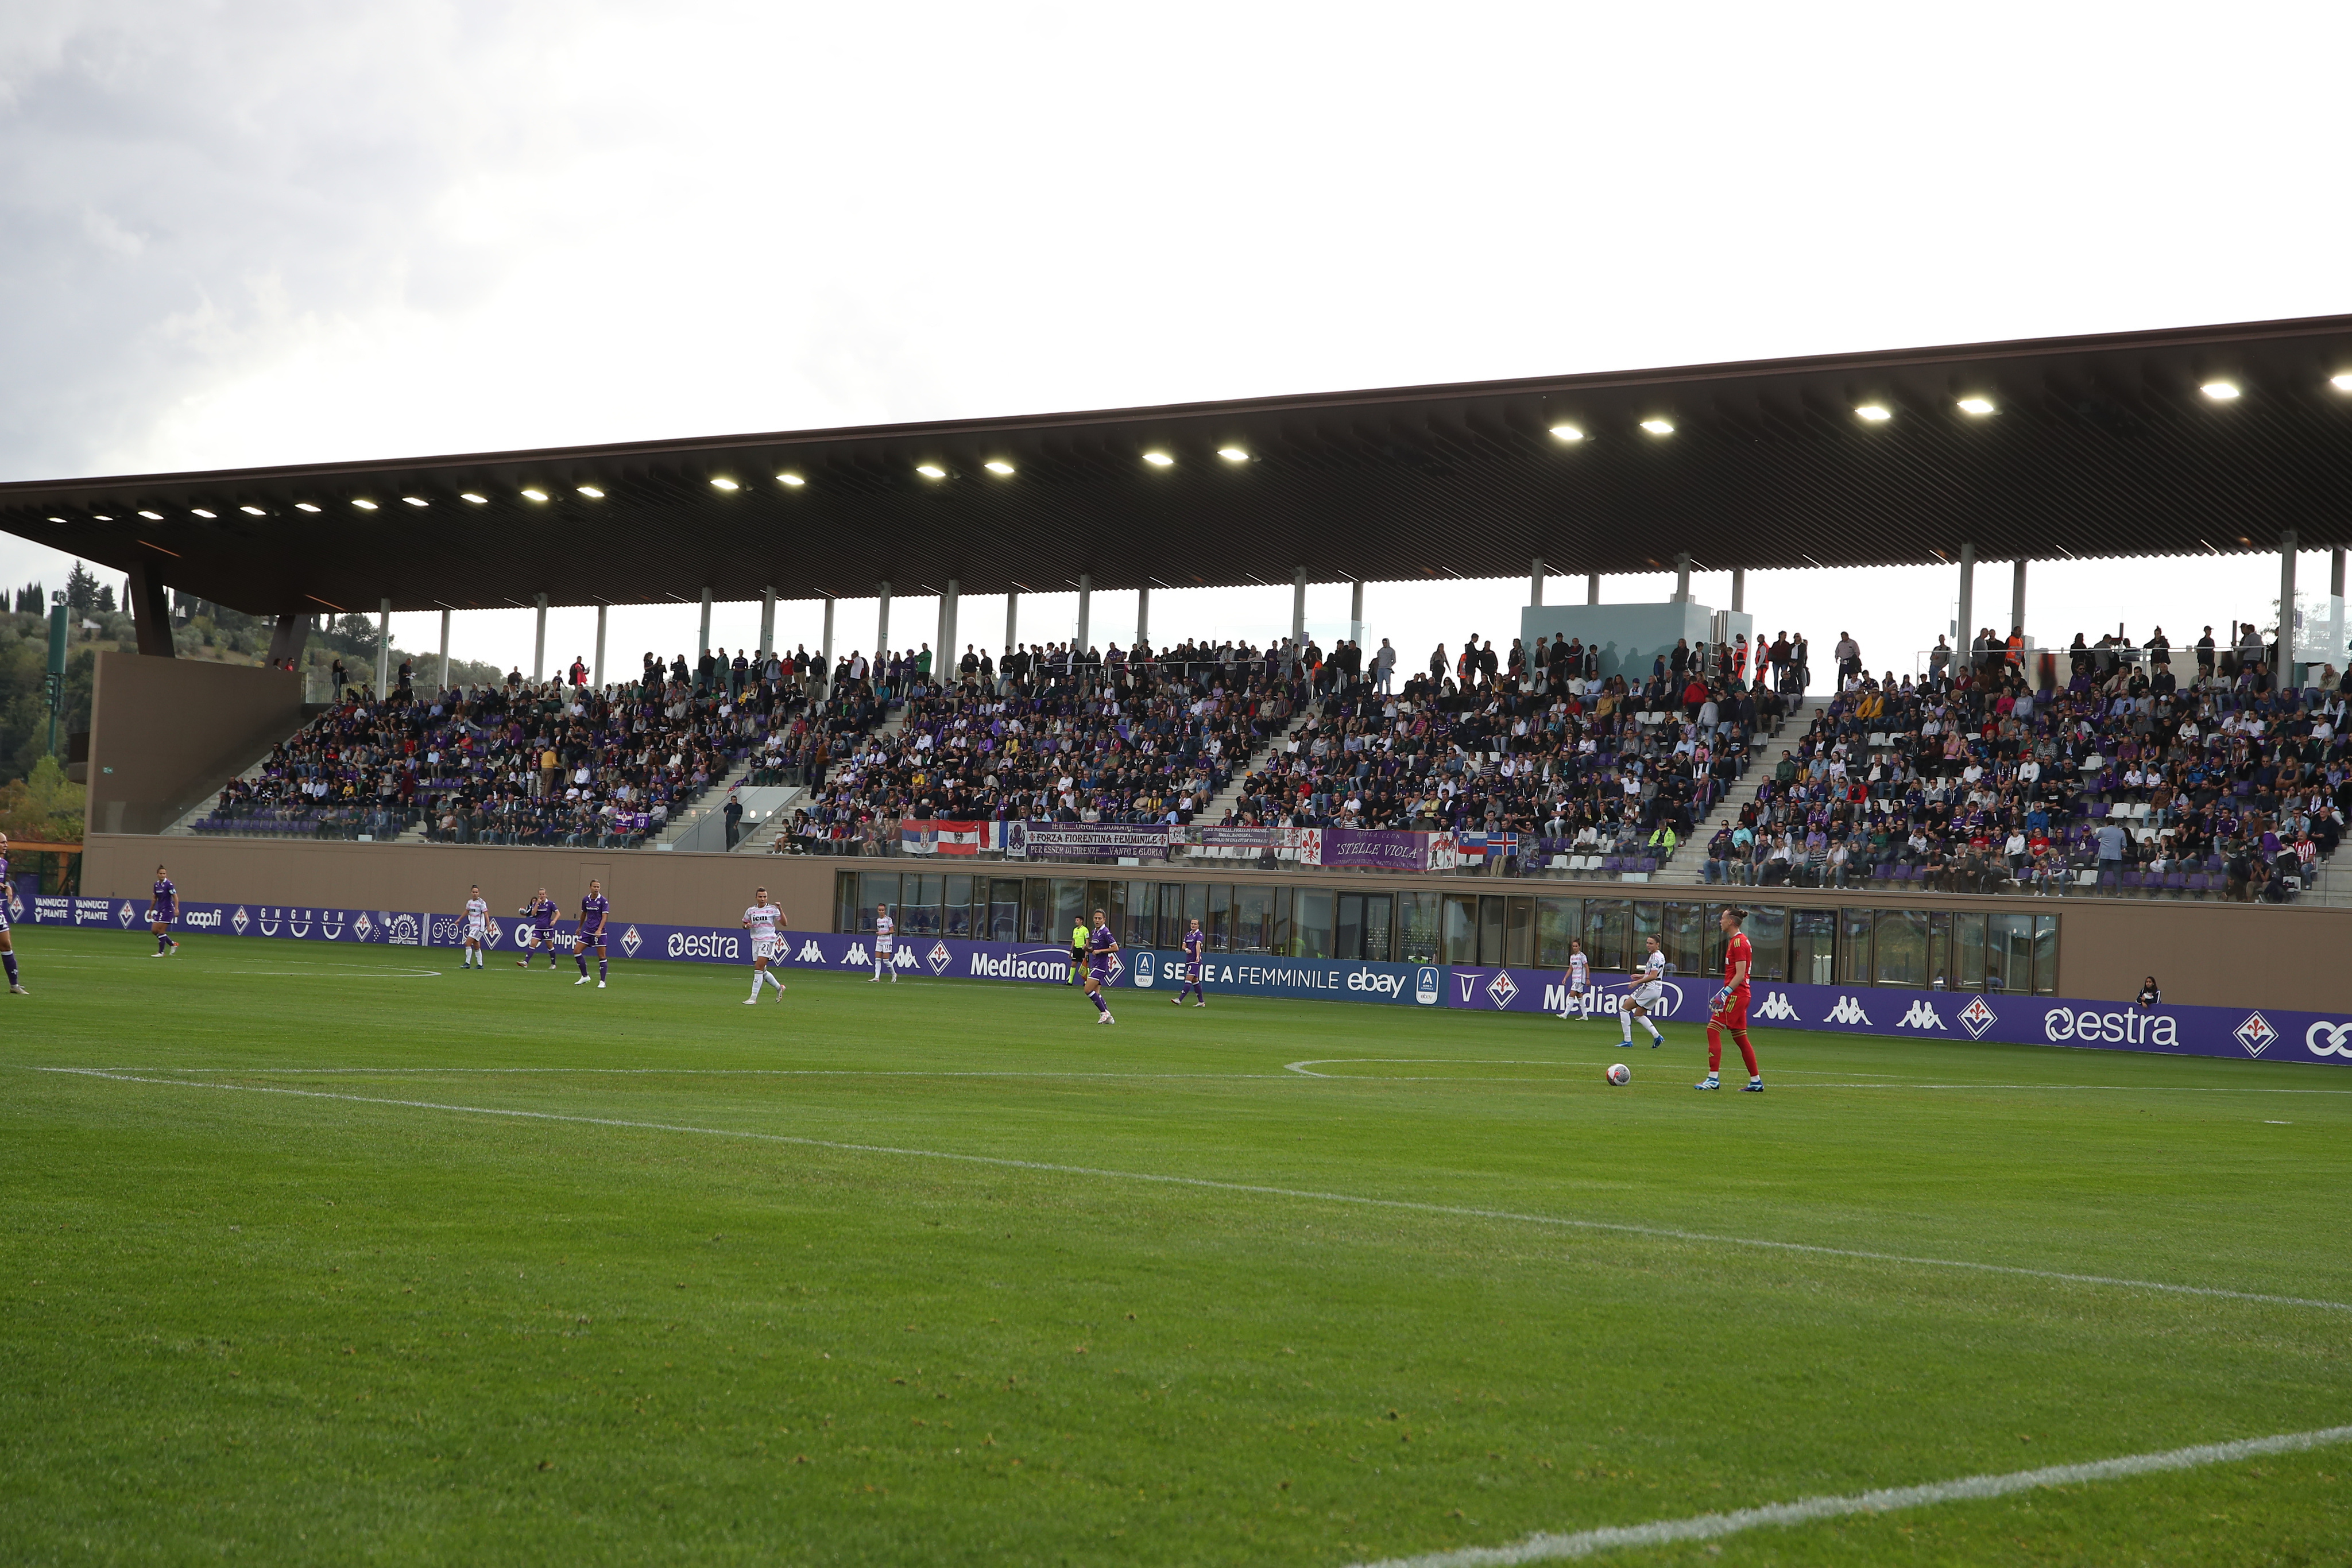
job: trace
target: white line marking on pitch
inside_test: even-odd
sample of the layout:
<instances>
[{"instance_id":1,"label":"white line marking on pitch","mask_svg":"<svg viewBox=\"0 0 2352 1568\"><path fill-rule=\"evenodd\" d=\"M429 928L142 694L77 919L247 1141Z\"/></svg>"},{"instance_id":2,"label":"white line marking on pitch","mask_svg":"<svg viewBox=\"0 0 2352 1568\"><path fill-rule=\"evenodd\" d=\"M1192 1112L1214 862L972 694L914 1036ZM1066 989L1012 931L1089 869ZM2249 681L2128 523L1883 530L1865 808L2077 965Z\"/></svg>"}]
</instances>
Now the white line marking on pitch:
<instances>
[{"instance_id":1,"label":"white line marking on pitch","mask_svg":"<svg viewBox=\"0 0 2352 1568\"><path fill-rule=\"evenodd\" d=\"M1675 1228L1254 1184L1196 1176L1125 1171L975 1154L848 1143L809 1136L528 1110L414 1101L285 1087L149 1077L88 1068L33 1067L28 1071L143 1084L288 1096L502 1118L730 1138L846 1153L932 1160L1460 1218L1475 1218L1919 1267L1950 1269L2069 1283L2352 1312L2352 1303L2210 1287L1697 1232Z\"/></svg>"},{"instance_id":2,"label":"white line marking on pitch","mask_svg":"<svg viewBox=\"0 0 2352 1568\"><path fill-rule=\"evenodd\" d=\"M95 1074L142 1072L194 1074L233 1074L254 1077L357 1075L407 1078L466 1075L569 1074L673 1076L821 1076L954 1078L1031 1078L1106 1080L1241 1080L1280 1082L1282 1073L1119 1072L1069 1070L806 1069L614 1068L562 1066L437 1066L403 1065L371 1067L184 1067L163 1066L109 1069L56 1069L60 1071L84 1071Z\"/></svg>"},{"instance_id":3,"label":"white line marking on pitch","mask_svg":"<svg viewBox=\"0 0 2352 1568\"><path fill-rule=\"evenodd\" d=\"M1806 1089L1877 1089L1948 1091L1973 1090L2009 1092L2038 1090L2166 1093L2175 1092L2320 1095L2352 1095L2352 1089L2302 1089L2254 1086L2181 1086L2083 1083L1942 1083L1897 1079L1888 1074L1841 1073L1833 1070L1780 1070L1771 1075L1775 1082L1792 1076L1894 1079L1890 1082L1808 1082L1783 1086ZM1310 1079L1354 1083L1459 1082L1473 1084L1539 1080L1450 1075L1419 1075L1327 1074L1310 1071L1318 1066L1353 1064L1532 1065L1589 1068L1602 1059L1550 1061L1502 1059L1449 1059L1355 1058L1351 1059L1307 1059L1286 1064L1284 1071Z\"/></svg>"},{"instance_id":4,"label":"white line marking on pitch","mask_svg":"<svg viewBox=\"0 0 2352 1568\"><path fill-rule=\"evenodd\" d=\"M1355 1568L1506 1568L1509 1565L1588 1557L1602 1552L1710 1540L1768 1526L1794 1526L1827 1519L2001 1497L2023 1491L2196 1469L2276 1454L2305 1451L2352 1441L2352 1426L2179 1448L2168 1451L1831 1497L1635 1525L1601 1528L1567 1534L1539 1533L1508 1546L1464 1548L1357 1564Z\"/></svg>"}]
</instances>

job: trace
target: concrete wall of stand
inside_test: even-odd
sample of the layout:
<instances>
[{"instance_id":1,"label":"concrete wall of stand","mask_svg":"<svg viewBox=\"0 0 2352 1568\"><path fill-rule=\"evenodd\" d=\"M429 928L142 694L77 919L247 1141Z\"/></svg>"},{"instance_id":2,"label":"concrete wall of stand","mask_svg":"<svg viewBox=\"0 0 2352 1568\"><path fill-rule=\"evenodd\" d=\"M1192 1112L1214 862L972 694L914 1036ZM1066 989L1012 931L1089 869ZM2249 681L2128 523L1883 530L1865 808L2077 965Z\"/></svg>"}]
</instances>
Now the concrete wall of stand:
<instances>
[{"instance_id":1,"label":"concrete wall of stand","mask_svg":"<svg viewBox=\"0 0 2352 1568\"><path fill-rule=\"evenodd\" d=\"M293 672L111 652L99 653L95 667L85 830L103 833L154 833L299 729L304 720L300 675Z\"/></svg>"},{"instance_id":2,"label":"concrete wall of stand","mask_svg":"<svg viewBox=\"0 0 2352 1568\"><path fill-rule=\"evenodd\" d=\"M2092 898L2053 899L1844 891L1732 889L1490 877L1383 875L1318 871L1264 872L1245 863L1135 867L898 857L881 859L185 838L97 834L88 839L82 888L90 896L144 898L159 859L169 864L184 897L205 902L457 912L471 883L479 883L495 910L512 910L542 885L572 909L592 876L604 881L620 921L730 925L761 883L798 930L832 929L835 873L852 869L971 872L979 874L1309 885L1372 890L1410 887L1514 896L1575 896L2000 913L2059 914L2060 995L2088 999L2127 1000L2152 972L2171 1002L2352 1012L2352 998L2336 966L2352 941L2352 909Z\"/></svg>"}]
</instances>

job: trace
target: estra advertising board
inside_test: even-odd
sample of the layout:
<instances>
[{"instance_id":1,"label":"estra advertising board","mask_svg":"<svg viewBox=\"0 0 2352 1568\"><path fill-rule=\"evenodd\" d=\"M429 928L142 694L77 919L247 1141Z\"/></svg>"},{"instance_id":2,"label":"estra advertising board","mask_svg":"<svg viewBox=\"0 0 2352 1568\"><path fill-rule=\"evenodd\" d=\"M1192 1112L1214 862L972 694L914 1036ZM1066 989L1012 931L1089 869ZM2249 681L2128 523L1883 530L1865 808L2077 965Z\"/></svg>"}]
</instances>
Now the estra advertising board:
<instances>
[{"instance_id":1,"label":"estra advertising board","mask_svg":"<svg viewBox=\"0 0 2352 1568\"><path fill-rule=\"evenodd\" d=\"M1750 988L1750 1026L1909 1038L1943 1038L2165 1054L2352 1065L2352 1014L2328 1015L2280 1009L2171 1006L2151 1008L2070 998L1882 988L1758 983ZM1599 976L1581 998L1570 998L1559 971L1454 967L1446 971L1445 1006L1474 1010L1561 1013L1613 1019L1629 992L1623 976ZM1703 1029L1718 980L1680 974L1665 979L1651 1016L1661 1023Z\"/></svg>"}]
</instances>

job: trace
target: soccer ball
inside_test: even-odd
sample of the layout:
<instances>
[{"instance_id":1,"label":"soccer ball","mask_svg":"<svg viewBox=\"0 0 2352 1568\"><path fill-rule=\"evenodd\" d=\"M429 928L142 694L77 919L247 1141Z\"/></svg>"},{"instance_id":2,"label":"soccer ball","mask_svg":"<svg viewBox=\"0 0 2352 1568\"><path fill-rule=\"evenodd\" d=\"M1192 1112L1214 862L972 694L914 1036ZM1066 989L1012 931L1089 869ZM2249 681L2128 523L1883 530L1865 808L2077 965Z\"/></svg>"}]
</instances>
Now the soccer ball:
<instances>
[{"instance_id":1,"label":"soccer ball","mask_svg":"<svg viewBox=\"0 0 2352 1568\"><path fill-rule=\"evenodd\" d=\"M1622 1086L1630 1083L1632 1075L1629 1067L1623 1063L1614 1063L1608 1068L1605 1075L1608 1082L1612 1085Z\"/></svg>"}]
</instances>

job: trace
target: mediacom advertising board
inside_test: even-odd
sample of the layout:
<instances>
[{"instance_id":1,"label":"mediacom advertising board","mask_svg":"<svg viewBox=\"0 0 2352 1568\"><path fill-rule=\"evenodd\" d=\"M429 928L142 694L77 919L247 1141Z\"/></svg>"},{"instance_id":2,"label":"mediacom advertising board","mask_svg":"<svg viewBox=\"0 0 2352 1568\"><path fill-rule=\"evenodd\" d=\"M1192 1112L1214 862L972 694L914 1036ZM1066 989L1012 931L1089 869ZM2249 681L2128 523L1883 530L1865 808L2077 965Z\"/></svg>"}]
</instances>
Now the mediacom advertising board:
<instances>
[{"instance_id":1,"label":"mediacom advertising board","mask_svg":"<svg viewBox=\"0 0 2352 1568\"><path fill-rule=\"evenodd\" d=\"M1909 1038L1934 1038L2352 1066L2352 1014L2167 1005L2150 1009L2080 999L1767 982L1751 988L1751 1026ZM1572 998L1559 970L1296 959L1263 955L1213 954L1203 959L1203 988L1219 994L1612 1018L1625 996L1622 977L1597 976L1589 991ZM185 931L335 943L453 949L462 942L457 915L424 912L184 903L177 925ZM890 960L900 973L1022 983L1067 984L1070 952L1056 946L902 936ZM606 933L612 956L625 959L749 964L750 938L739 928L655 925L615 920ZM26 901L25 924L145 931L146 901L40 895ZM788 967L871 971L874 956L868 936L788 932L780 963ZM1181 955L1139 950L1114 957L1113 987L1172 993L1184 984ZM1714 979L1678 975L1666 980L1654 1017L1668 1027L1702 1030ZM514 951L529 927L514 918L492 917L487 930L490 949ZM558 927L559 948L568 954L572 921Z\"/></svg>"}]
</instances>

